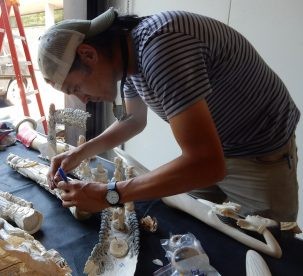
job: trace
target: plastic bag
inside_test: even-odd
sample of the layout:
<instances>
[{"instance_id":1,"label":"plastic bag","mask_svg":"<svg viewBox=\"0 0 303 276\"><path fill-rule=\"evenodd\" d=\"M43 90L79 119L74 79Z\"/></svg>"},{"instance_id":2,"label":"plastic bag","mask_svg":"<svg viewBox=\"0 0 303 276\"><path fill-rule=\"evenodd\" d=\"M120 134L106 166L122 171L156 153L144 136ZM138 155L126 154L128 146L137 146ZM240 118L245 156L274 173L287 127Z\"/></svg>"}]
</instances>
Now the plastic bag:
<instances>
[{"instance_id":1,"label":"plastic bag","mask_svg":"<svg viewBox=\"0 0 303 276\"><path fill-rule=\"evenodd\" d=\"M200 243L193 234L189 233L182 235L174 235L169 238L171 239L164 239L160 240L161 244L163 248L166 252L166 256L170 262L167 266L163 267L155 272L153 276L188 276L193 275L202 276L218 276L220 275L214 267L209 264L209 259L207 255L202 247Z\"/></svg>"}]
</instances>

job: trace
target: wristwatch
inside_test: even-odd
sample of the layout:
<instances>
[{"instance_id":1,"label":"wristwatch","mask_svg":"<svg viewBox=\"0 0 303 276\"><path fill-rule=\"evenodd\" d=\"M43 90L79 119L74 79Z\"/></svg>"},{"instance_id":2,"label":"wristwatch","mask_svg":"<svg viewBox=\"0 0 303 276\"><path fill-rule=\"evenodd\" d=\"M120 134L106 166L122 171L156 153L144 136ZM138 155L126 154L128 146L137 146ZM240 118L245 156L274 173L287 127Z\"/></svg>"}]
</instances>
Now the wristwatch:
<instances>
[{"instance_id":1,"label":"wristwatch","mask_svg":"<svg viewBox=\"0 0 303 276\"><path fill-rule=\"evenodd\" d=\"M110 181L107 185L106 201L112 206L115 207L123 207L123 204L119 203L120 199L120 196L116 188L116 185L117 181Z\"/></svg>"}]
</instances>

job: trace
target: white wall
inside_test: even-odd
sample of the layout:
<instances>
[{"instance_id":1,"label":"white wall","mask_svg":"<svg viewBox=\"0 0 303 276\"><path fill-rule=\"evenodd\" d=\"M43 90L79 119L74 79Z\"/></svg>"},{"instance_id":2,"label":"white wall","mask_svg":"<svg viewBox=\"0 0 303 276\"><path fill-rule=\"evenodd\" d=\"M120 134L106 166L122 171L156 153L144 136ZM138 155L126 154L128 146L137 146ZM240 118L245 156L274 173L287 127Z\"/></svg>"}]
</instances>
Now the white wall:
<instances>
[{"instance_id":1,"label":"white wall","mask_svg":"<svg viewBox=\"0 0 303 276\"><path fill-rule=\"evenodd\" d=\"M87 17L87 8L86 1L80 0L63 0L64 18L65 19L73 19L71 18L86 19Z\"/></svg>"},{"instance_id":2,"label":"white wall","mask_svg":"<svg viewBox=\"0 0 303 276\"><path fill-rule=\"evenodd\" d=\"M148 113L148 123L146 128L143 133L142 133L125 144L125 150L149 169L153 169L171 160L179 155L180 150L173 136L168 124L159 118L153 111L149 110ZM185 1L181 0L168 0L164 1L156 0L151 2L147 0L133 0L130 9L130 13L136 14L140 16L153 14L165 10L184 10L202 14L215 18L227 24L228 21L230 5L230 0L189 0Z\"/></svg>"},{"instance_id":3,"label":"white wall","mask_svg":"<svg viewBox=\"0 0 303 276\"><path fill-rule=\"evenodd\" d=\"M303 52L303 0L233 0L232 3L230 17L230 25L246 36L252 43L264 59L281 78L284 82L291 94L302 114L296 133L299 159L298 169L299 191L299 199L300 207L298 219L299 224L303 229L303 170L302 166L303 162L303 88L302 76ZM303 234L299 236L303 239Z\"/></svg>"},{"instance_id":4,"label":"white wall","mask_svg":"<svg viewBox=\"0 0 303 276\"><path fill-rule=\"evenodd\" d=\"M130 8L130 13L134 13L140 15L147 15L166 10L185 10L203 14L217 19L232 26L248 38L253 44L267 62L278 74L285 83L302 113L303 113L303 98L302 94L303 90L302 78L303 50L303 0L297 0L189 0L185 1L177 0L168 0L164 1L158 0L151 1L145 0L132 0ZM177 156L180 151L171 133L169 126L158 118L149 110L148 121L148 125L145 131L125 144L125 150L149 169L153 169ZM301 119L296 133L299 157L298 172L298 176L300 188L300 203L303 202L302 180L303 176L302 159L303 161L303 150L301 146L303 143L303 119ZM299 225L303 227L303 208L301 203L299 214Z\"/></svg>"},{"instance_id":5,"label":"white wall","mask_svg":"<svg viewBox=\"0 0 303 276\"><path fill-rule=\"evenodd\" d=\"M86 19L87 17L87 8L86 1L80 0L63 0L64 18L65 19L71 19L75 18L80 19ZM72 126L65 126L65 138L66 142L70 144L75 146L77 143L79 135L85 135L85 131L82 129L76 128ZM79 100L78 98L73 95L68 95L68 96L64 94L64 101L65 107L84 110L86 109L86 105Z\"/></svg>"},{"instance_id":6,"label":"white wall","mask_svg":"<svg viewBox=\"0 0 303 276\"><path fill-rule=\"evenodd\" d=\"M215 18L221 21L226 23L228 19L229 10L230 2L229 0L185 0L187 1L181 0L167 0L163 1L159 0L150 1L146 0L133 0L130 8L130 12L140 15L148 15L167 10L183 10L192 12L199 13Z\"/></svg>"}]
</instances>

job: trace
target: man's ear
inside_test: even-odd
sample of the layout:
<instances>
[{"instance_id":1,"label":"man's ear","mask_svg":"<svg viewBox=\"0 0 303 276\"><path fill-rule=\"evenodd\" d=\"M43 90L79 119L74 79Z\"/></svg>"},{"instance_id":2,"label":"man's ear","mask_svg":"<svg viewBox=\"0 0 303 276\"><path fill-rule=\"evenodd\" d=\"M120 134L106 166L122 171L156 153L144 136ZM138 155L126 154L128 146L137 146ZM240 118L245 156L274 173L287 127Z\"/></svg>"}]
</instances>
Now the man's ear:
<instances>
[{"instance_id":1,"label":"man's ear","mask_svg":"<svg viewBox=\"0 0 303 276\"><path fill-rule=\"evenodd\" d=\"M98 55L97 51L93 46L83 43L84 44L80 44L77 49L77 53L79 56L82 62L87 65L91 65L97 63L98 59Z\"/></svg>"}]
</instances>

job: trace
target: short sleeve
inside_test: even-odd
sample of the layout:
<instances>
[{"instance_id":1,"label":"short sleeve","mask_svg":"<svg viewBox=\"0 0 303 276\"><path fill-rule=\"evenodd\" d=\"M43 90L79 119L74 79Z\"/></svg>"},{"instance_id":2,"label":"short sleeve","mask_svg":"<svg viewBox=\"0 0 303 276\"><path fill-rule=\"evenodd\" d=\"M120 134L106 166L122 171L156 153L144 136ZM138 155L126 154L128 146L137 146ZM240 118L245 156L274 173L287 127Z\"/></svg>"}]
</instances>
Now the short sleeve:
<instances>
[{"instance_id":1,"label":"short sleeve","mask_svg":"<svg viewBox=\"0 0 303 276\"><path fill-rule=\"evenodd\" d=\"M125 82L123 92L124 90L125 98L133 98L138 96L138 93L134 85L130 79L128 77Z\"/></svg>"},{"instance_id":2,"label":"short sleeve","mask_svg":"<svg viewBox=\"0 0 303 276\"><path fill-rule=\"evenodd\" d=\"M142 53L142 69L148 84L154 92L156 97L158 98L168 118L172 117L197 101L202 99L212 91L209 79L206 61L209 50L201 41L189 35L181 33L173 33L169 32L156 36L147 43Z\"/></svg>"}]
</instances>

